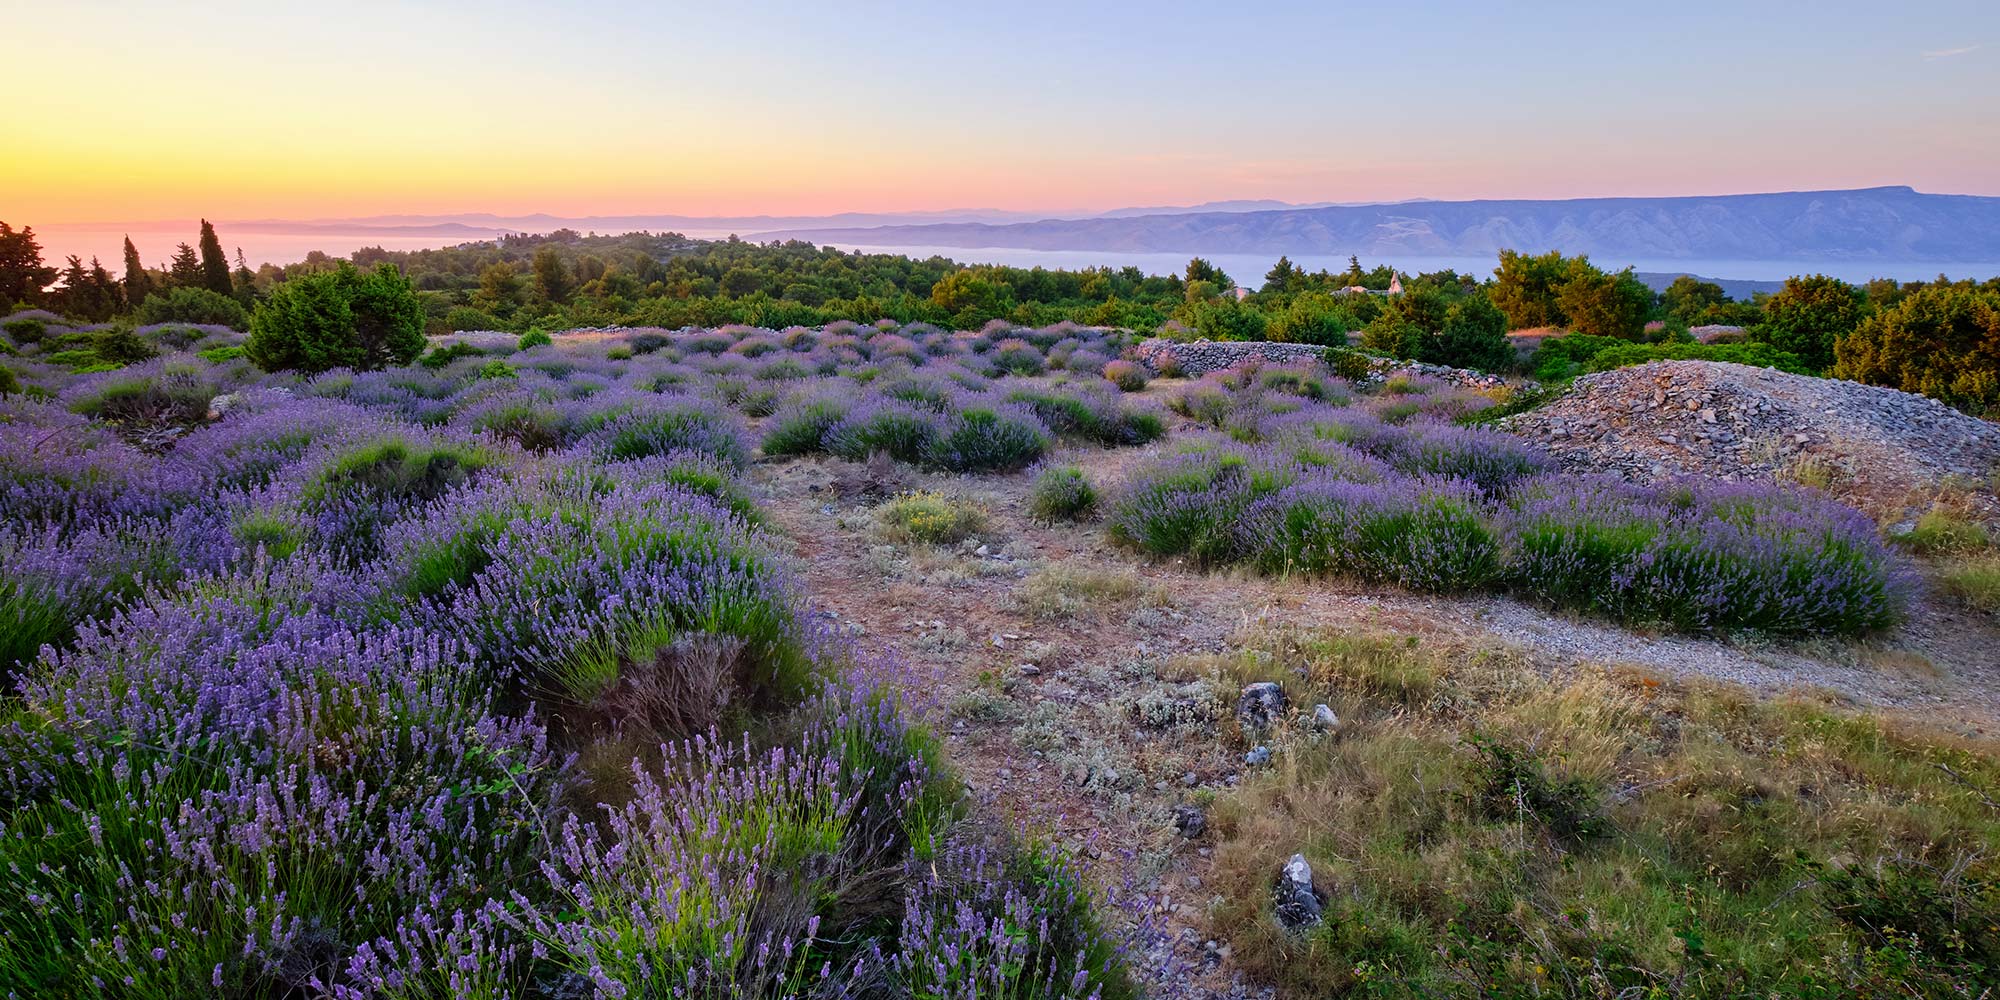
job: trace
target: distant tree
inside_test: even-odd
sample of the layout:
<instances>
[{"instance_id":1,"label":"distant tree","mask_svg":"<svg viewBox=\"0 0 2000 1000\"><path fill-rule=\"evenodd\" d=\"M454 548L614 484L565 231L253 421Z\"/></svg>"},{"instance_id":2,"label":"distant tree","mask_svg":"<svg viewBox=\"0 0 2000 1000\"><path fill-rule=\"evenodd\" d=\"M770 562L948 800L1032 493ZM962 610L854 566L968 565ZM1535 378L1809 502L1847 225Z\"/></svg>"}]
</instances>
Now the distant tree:
<instances>
[{"instance_id":1,"label":"distant tree","mask_svg":"<svg viewBox=\"0 0 2000 1000\"><path fill-rule=\"evenodd\" d=\"M6 222L0 222L0 309L14 303L35 303L40 301L43 290L57 280L58 269L44 265L40 246L30 225L14 231Z\"/></svg>"},{"instance_id":2,"label":"distant tree","mask_svg":"<svg viewBox=\"0 0 2000 1000\"><path fill-rule=\"evenodd\" d=\"M60 312L69 317L95 323L98 319L92 315L93 305L89 297L88 273L78 255L72 255L67 258L67 266L59 271L58 278L60 285L55 296L55 303Z\"/></svg>"},{"instance_id":3,"label":"distant tree","mask_svg":"<svg viewBox=\"0 0 2000 1000\"><path fill-rule=\"evenodd\" d=\"M1357 287L1365 287L1364 282L1367 276L1360 264L1358 256L1351 256L1347 269L1335 278L1338 288Z\"/></svg>"},{"instance_id":4,"label":"distant tree","mask_svg":"<svg viewBox=\"0 0 2000 1000\"><path fill-rule=\"evenodd\" d=\"M248 266L242 249L239 245L235 252L235 266L231 274L231 295L247 307L253 306L256 298L256 275Z\"/></svg>"},{"instance_id":5,"label":"distant tree","mask_svg":"<svg viewBox=\"0 0 2000 1000\"><path fill-rule=\"evenodd\" d=\"M97 311L96 316L99 321L108 319L122 311L125 305L121 283L93 256L87 282L91 290L90 296Z\"/></svg>"},{"instance_id":6,"label":"distant tree","mask_svg":"<svg viewBox=\"0 0 2000 1000\"><path fill-rule=\"evenodd\" d=\"M176 286L155 291L136 307L134 317L140 324L178 323L225 326L239 330L248 329L251 314L234 298L217 294L200 287Z\"/></svg>"},{"instance_id":7,"label":"distant tree","mask_svg":"<svg viewBox=\"0 0 2000 1000\"><path fill-rule=\"evenodd\" d=\"M345 263L335 270L302 276L279 284L255 312L244 352L262 369L316 372L338 367L368 369L409 363L420 355L425 344L423 307L411 282L390 263L364 273Z\"/></svg>"},{"instance_id":8,"label":"distant tree","mask_svg":"<svg viewBox=\"0 0 2000 1000\"><path fill-rule=\"evenodd\" d=\"M1505 372L1515 366L1516 352L1507 335L1507 318L1484 294L1470 294L1450 305L1438 334L1424 338L1418 358L1426 362L1493 373Z\"/></svg>"},{"instance_id":9,"label":"distant tree","mask_svg":"<svg viewBox=\"0 0 2000 1000\"><path fill-rule=\"evenodd\" d=\"M1347 346L1349 332L1361 326L1352 313L1332 296L1321 291L1297 295L1268 325L1266 335L1269 340L1330 346Z\"/></svg>"},{"instance_id":10,"label":"distant tree","mask_svg":"<svg viewBox=\"0 0 2000 1000\"><path fill-rule=\"evenodd\" d=\"M1363 328L1361 342L1362 347L1406 359L1420 359L1426 350L1426 343L1444 328L1450 307L1442 294L1431 288L1418 288L1388 299L1382 311Z\"/></svg>"},{"instance_id":11,"label":"distant tree","mask_svg":"<svg viewBox=\"0 0 2000 1000\"><path fill-rule=\"evenodd\" d=\"M124 237L123 250L123 262L124 266L123 291L125 301L129 307L135 308L149 296L154 288L151 276L145 268L136 247L128 235Z\"/></svg>"},{"instance_id":12,"label":"distant tree","mask_svg":"<svg viewBox=\"0 0 2000 1000\"><path fill-rule=\"evenodd\" d=\"M1835 339L1833 376L1924 394L1975 413L2000 414L2000 289L1967 283L1933 283L1912 292L1895 305L1864 318L1857 327Z\"/></svg>"},{"instance_id":13,"label":"distant tree","mask_svg":"<svg viewBox=\"0 0 2000 1000\"><path fill-rule=\"evenodd\" d=\"M1222 341L1251 341L1264 339L1268 322L1263 313L1239 301L1232 295L1190 303L1185 306L1185 321L1202 339Z\"/></svg>"},{"instance_id":14,"label":"distant tree","mask_svg":"<svg viewBox=\"0 0 2000 1000\"><path fill-rule=\"evenodd\" d=\"M1557 306L1569 330L1590 335L1617 337L1636 340L1642 336L1654 301L1654 293L1627 268L1611 275L1585 264L1562 286L1557 299Z\"/></svg>"},{"instance_id":15,"label":"distant tree","mask_svg":"<svg viewBox=\"0 0 2000 1000\"><path fill-rule=\"evenodd\" d=\"M523 285L520 277L511 263L499 262L486 267L480 274L479 287L473 298L474 304L484 311L503 320L510 317L521 304L523 297Z\"/></svg>"},{"instance_id":16,"label":"distant tree","mask_svg":"<svg viewBox=\"0 0 2000 1000\"><path fill-rule=\"evenodd\" d=\"M536 251L532 259L532 269L538 294L546 301L559 304L567 304L574 288L569 272L559 252L552 246L545 246Z\"/></svg>"},{"instance_id":17,"label":"distant tree","mask_svg":"<svg viewBox=\"0 0 2000 1000\"><path fill-rule=\"evenodd\" d=\"M1185 269L1184 280L1189 286L1198 281L1206 281L1219 290L1227 290L1235 287L1234 281L1218 267L1203 258L1195 257L1190 260Z\"/></svg>"},{"instance_id":18,"label":"distant tree","mask_svg":"<svg viewBox=\"0 0 2000 1000\"><path fill-rule=\"evenodd\" d=\"M204 219L200 222L199 248L202 277L201 286L222 295L229 295L233 290L227 258L214 228L208 220Z\"/></svg>"},{"instance_id":19,"label":"distant tree","mask_svg":"<svg viewBox=\"0 0 2000 1000\"><path fill-rule=\"evenodd\" d=\"M1691 326L1709 322L1714 312L1731 299L1720 286L1710 282L1705 282L1691 275L1679 275L1660 295L1661 308L1666 315Z\"/></svg>"},{"instance_id":20,"label":"distant tree","mask_svg":"<svg viewBox=\"0 0 2000 1000\"><path fill-rule=\"evenodd\" d=\"M1288 256L1281 256L1275 265L1266 275L1262 290L1266 292L1289 292L1295 290L1304 277L1303 273L1289 260Z\"/></svg>"},{"instance_id":21,"label":"distant tree","mask_svg":"<svg viewBox=\"0 0 2000 1000\"><path fill-rule=\"evenodd\" d=\"M1586 270L1594 270L1585 258L1570 259L1555 251L1539 255L1526 255L1513 250L1501 250L1494 284L1489 293L1493 303L1506 317L1511 327L1515 329L1565 326L1568 320L1559 303L1560 292L1568 282Z\"/></svg>"},{"instance_id":22,"label":"distant tree","mask_svg":"<svg viewBox=\"0 0 2000 1000\"><path fill-rule=\"evenodd\" d=\"M1835 345L1838 338L1855 330L1867 314L1868 302L1860 289L1843 281L1816 273L1810 276L1787 278L1782 289L1766 300L1763 322L1752 331L1752 338L1796 355L1810 368L1817 371L1831 367L1835 361Z\"/></svg>"},{"instance_id":23,"label":"distant tree","mask_svg":"<svg viewBox=\"0 0 2000 1000\"><path fill-rule=\"evenodd\" d=\"M168 268L168 284L173 287L206 288L205 275L199 254L194 247L183 242L179 244Z\"/></svg>"},{"instance_id":24,"label":"distant tree","mask_svg":"<svg viewBox=\"0 0 2000 1000\"><path fill-rule=\"evenodd\" d=\"M988 319L1004 316L1012 308L1011 290L1007 285L996 283L981 269L969 269L952 273L939 280L930 291L930 301L955 317L970 312L982 317L977 325L982 324Z\"/></svg>"}]
</instances>

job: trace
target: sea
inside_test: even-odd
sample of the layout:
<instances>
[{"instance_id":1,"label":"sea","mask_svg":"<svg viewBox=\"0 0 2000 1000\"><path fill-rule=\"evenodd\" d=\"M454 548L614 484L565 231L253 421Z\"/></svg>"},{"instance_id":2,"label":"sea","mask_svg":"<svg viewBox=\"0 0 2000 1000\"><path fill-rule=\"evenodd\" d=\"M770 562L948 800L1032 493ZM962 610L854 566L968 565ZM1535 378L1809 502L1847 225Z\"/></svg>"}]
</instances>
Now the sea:
<instances>
[{"instance_id":1,"label":"sea","mask_svg":"<svg viewBox=\"0 0 2000 1000\"><path fill-rule=\"evenodd\" d=\"M1629 267L1650 276L1689 274L1762 286L1798 274L1822 273L1856 283L1880 276L1900 280L1930 280L1940 276L1985 279L2000 275L2000 262L1957 262L1857 260L1748 260L1677 258L1617 259L1593 256L1594 263L1611 268ZM1148 274L1180 274L1190 257L1202 256L1246 287L1258 287L1277 256L1193 251L1151 252L843 244L842 249L923 257L940 256L964 263L1055 268L1136 266ZM217 232L232 261L239 247L252 269L266 262L283 264L298 261L315 249L342 258L363 247L409 250L448 246L492 237L463 233L388 232L316 226L307 231L289 232L266 225L234 230L222 221ZM179 242L197 243L198 222L107 224L60 224L35 227L46 260L58 266L72 253L88 261L93 255L115 272L122 270L122 241L129 234L147 264L164 267ZM1446 269L1484 276L1497 266L1494 256L1362 256L1362 264L1370 268L1385 264L1409 275ZM1293 254L1293 264L1309 271L1346 269L1349 254ZM713 239L731 235L726 231L683 231L686 236Z\"/></svg>"}]
</instances>

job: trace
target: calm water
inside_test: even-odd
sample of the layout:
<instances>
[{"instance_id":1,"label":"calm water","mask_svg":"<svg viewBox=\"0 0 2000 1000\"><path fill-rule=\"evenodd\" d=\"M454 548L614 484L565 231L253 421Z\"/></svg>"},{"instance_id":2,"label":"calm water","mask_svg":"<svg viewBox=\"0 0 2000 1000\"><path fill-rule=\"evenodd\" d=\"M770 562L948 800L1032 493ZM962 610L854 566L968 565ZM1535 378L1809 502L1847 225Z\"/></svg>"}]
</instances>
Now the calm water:
<instances>
[{"instance_id":1,"label":"calm water","mask_svg":"<svg viewBox=\"0 0 2000 1000\"><path fill-rule=\"evenodd\" d=\"M1954 278L1974 277L1983 280L2000 274L2000 262L1981 263L1780 261L1680 259L1640 259L1618 260L1592 257L1597 265L1615 268L1630 266L1641 272L1690 273L1712 278L1778 282L1792 275L1821 273L1856 283L1883 276L1905 281L1934 279L1942 272ZM842 249L925 258L936 255L967 263L988 263L1022 267L1075 268L1090 266L1136 266L1150 274L1181 273L1192 254L1109 251L1053 251L1020 249L842 245ZM1408 275L1448 269L1485 277L1498 265L1495 255L1467 257L1363 256L1364 268L1387 264ZM1241 284L1255 289L1276 261L1274 255L1201 254ZM1345 271L1349 255L1290 254L1294 264L1308 271Z\"/></svg>"},{"instance_id":2,"label":"calm water","mask_svg":"<svg viewBox=\"0 0 2000 1000\"><path fill-rule=\"evenodd\" d=\"M1792 275L1817 272L1856 282L1878 277L1914 280L1935 278L1941 271L1953 277L1987 278L2000 274L2000 262L1970 264L1672 259L1598 260L1600 266L1632 266L1641 272L1693 273L1712 278L1776 281ZM317 249L342 258L367 245L401 251L446 246L486 237L465 234L391 235L363 232L320 232L298 233L233 230L223 222L217 231L231 258L240 246L250 264L295 262ZM197 242L197 222L134 226L74 225L36 226L45 258L59 266L67 255L96 256L115 272L122 270L122 239L129 233L147 264L164 267L179 242ZM1150 274L1180 273L1192 254L1109 251L1054 251L1002 248L843 245L843 249L918 257L943 256L961 262L1056 268L1136 266ZM1365 256L1364 266L1387 264L1411 274L1448 269L1485 276L1496 266L1494 256L1447 257ZM1275 261L1275 256L1202 253L1242 285L1257 287ZM1347 266L1347 255L1300 254L1292 258L1302 269L1340 272ZM720 239L729 233L688 230L685 236Z\"/></svg>"}]
</instances>

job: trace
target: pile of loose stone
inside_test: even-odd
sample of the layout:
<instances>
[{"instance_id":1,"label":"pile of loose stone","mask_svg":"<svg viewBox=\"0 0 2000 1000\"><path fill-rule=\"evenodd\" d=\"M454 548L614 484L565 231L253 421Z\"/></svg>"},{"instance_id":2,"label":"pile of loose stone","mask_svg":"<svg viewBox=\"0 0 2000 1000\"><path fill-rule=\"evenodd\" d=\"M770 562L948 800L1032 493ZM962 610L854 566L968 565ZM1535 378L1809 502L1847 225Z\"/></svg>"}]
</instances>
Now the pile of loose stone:
<instances>
[{"instance_id":1,"label":"pile of loose stone","mask_svg":"<svg viewBox=\"0 0 2000 1000\"><path fill-rule=\"evenodd\" d=\"M1927 487L1954 476L1983 480L2000 466L2000 425L1964 414L1927 397L1840 380L1814 378L1736 364L1695 361L1665 361L1583 376L1561 397L1543 407L1504 419L1499 426L1539 442L1570 468L1580 471L1606 471L1640 482L1687 473L1735 481L1798 473L1803 463L1816 462L1847 493L1885 497Z\"/></svg>"}]
</instances>

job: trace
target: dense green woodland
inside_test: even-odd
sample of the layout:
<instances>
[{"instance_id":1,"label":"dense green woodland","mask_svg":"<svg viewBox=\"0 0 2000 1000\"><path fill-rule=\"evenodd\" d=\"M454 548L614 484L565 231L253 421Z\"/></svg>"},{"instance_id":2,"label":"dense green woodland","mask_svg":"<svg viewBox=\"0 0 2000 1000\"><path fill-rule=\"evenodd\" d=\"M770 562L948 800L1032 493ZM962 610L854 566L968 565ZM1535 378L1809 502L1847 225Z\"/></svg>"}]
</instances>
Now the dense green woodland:
<instances>
[{"instance_id":1,"label":"dense green woodland","mask_svg":"<svg viewBox=\"0 0 2000 1000\"><path fill-rule=\"evenodd\" d=\"M316 251L297 264L249 269L238 252L230 261L213 226L203 221L196 245L181 244L166 269L147 268L128 239L119 270L71 257L61 267L44 261L32 230L0 224L0 307L45 308L85 324L218 324L246 330L259 310L275 310L277 326L330 321L284 289L305 276L354 272L311 293L324 304L366 287L373 305L327 311L337 325L363 321L366 346L305 357L300 344L251 352L254 360L286 367L403 362L422 346L409 331L394 335L371 310L385 310L429 335L465 330L553 330L587 326L706 327L740 324L777 328L887 319L971 330L994 320L1032 327L1067 321L1206 339L1267 340L1346 346L1436 363L1562 380L1582 372L1664 358L1706 358L1850 378L1928 394L1979 414L2000 410L2000 280L1849 283L1820 275L1790 278L1779 293L1734 301L1717 285L1684 276L1657 295L1628 270L1608 273L1582 257L1502 251L1490 277L1446 271L1407 276L1352 260L1344 273L1307 272L1282 257L1254 288L1196 257L1180 275L1146 275L1137 268L1031 269L841 251L798 242L699 241L676 234L583 235L571 230L419 251L358 250L346 261ZM1529 355L1521 329L1556 334ZM1708 326L1743 327L1698 342L1688 330ZM384 305L399 290L412 295L411 304ZM1403 293L1386 294L1399 276Z\"/></svg>"}]
</instances>

